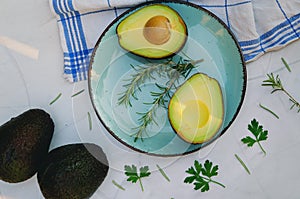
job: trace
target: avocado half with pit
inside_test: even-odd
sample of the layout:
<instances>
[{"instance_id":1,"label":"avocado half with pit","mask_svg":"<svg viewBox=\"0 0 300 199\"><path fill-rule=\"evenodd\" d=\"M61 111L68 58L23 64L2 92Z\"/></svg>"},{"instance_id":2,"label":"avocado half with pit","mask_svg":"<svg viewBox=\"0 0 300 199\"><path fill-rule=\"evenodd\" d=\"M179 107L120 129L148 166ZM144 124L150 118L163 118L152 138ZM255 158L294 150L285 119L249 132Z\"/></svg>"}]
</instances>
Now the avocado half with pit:
<instances>
[{"instance_id":1,"label":"avocado half with pit","mask_svg":"<svg viewBox=\"0 0 300 199\"><path fill-rule=\"evenodd\" d=\"M174 130L181 138L187 142L195 144L203 143L209 141L217 133L221 126L223 121L224 111L222 92L219 84L217 80L202 73L197 73L192 76L176 90L170 101L168 109L168 115L170 123Z\"/></svg>"},{"instance_id":2,"label":"avocado half with pit","mask_svg":"<svg viewBox=\"0 0 300 199\"><path fill-rule=\"evenodd\" d=\"M153 4L144 7L134 12L122 20L118 25L116 30L118 37L120 46L126 50L143 57L152 58L156 59L168 57L179 51L184 45L186 41L187 35L187 30L186 25L180 15L173 9L168 6L161 4Z\"/></svg>"}]
</instances>

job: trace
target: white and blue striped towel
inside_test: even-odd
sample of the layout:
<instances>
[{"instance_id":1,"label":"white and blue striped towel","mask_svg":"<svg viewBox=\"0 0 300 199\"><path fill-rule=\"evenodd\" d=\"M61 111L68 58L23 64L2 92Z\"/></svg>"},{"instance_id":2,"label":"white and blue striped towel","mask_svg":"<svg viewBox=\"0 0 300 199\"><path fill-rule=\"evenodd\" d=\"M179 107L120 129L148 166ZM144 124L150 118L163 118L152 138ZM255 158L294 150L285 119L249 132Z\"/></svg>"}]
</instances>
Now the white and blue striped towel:
<instances>
[{"instance_id":1,"label":"white and blue striped towel","mask_svg":"<svg viewBox=\"0 0 300 199\"><path fill-rule=\"evenodd\" d=\"M239 42L246 62L253 61L265 52L281 48L294 41L300 38L300 0L202 0L194 0L189 2L191 2L199 5L211 11L225 22L235 35ZM146 0L50 0L50 6L57 19L61 39L61 43L64 54L64 72L65 78L72 82L75 82L87 79L87 75L90 57L95 44L98 38L109 23L120 14L129 8Z\"/></svg>"}]
</instances>

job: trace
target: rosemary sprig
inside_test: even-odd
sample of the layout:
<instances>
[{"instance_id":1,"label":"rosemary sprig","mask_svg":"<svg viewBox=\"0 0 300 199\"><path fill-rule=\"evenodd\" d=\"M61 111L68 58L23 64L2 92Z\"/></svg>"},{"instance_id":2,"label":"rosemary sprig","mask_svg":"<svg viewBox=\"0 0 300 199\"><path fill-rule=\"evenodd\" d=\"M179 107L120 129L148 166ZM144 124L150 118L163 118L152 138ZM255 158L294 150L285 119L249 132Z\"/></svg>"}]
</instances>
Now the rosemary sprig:
<instances>
[{"instance_id":1,"label":"rosemary sprig","mask_svg":"<svg viewBox=\"0 0 300 199\"><path fill-rule=\"evenodd\" d=\"M146 129L150 123L155 122L153 123L158 124L155 120L156 111L157 111L159 107L166 107L166 102L169 101L165 98L170 98L171 94L170 93L171 89L175 86L175 82L180 78L179 73L176 73L169 82L167 86L168 87L163 87L157 84L155 85L162 91L160 92L151 92L151 94L154 98L152 102L150 103L144 103L146 104L150 104L152 105L148 111L143 113L138 112L137 114L141 115L141 117L137 121L141 124L133 129L138 131L137 132L131 135L135 137L133 142L136 142L140 137L143 142L143 133L145 132L148 137Z\"/></svg>"},{"instance_id":2,"label":"rosemary sprig","mask_svg":"<svg viewBox=\"0 0 300 199\"><path fill-rule=\"evenodd\" d=\"M135 73L131 74L131 78L125 80L127 83L122 86L126 89L122 94L121 92L121 97L118 98L118 103L119 105L123 104L126 106L132 106L131 101L131 97L137 100L137 98L135 94L137 89L141 91L140 86L143 83L147 80L151 79L155 79L153 75L154 75L155 72L159 73L163 68L164 66L169 65L172 60L167 60L166 62L160 63L149 63L144 65L140 65L136 66L132 65L131 66L135 71Z\"/></svg>"},{"instance_id":3,"label":"rosemary sprig","mask_svg":"<svg viewBox=\"0 0 300 199\"><path fill-rule=\"evenodd\" d=\"M126 106L132 106L131 101L132 98L136 100L138 100L136 96L136 92L137 90L141 91L140 85L144 83L144 82L148 80L155 79L154 74L156 74L159 76L163 76L163 74L168 73L174 69L178 70L179 72L184 73L185 76L188 76L189 73L185 73L183 72L188 72L192 71L187 69L195 68L194 67L195 65L203 61L203 59L198 60L184 59L181 56L179 60L180 61L176 62L171 58L163 62L159 63L157 63L149 62L145 64L136 66L132 65L130 66L134 69L135 73L131 74L131 77L125 80L126 83L122 86L126 89L123 93L119 94L121 95L118 99L118 103L119 105L123 104Z\"/></svg>"},{"instance_id":4,"label":"rosemary sprig","mask_svg":"<svg viewBox=\"0 0 300 199\"><path fill-rule=\"evenodd\" d=\"M158 84L155 84L161 92L151 92L151 96L153 97L153 101L149 103L145 102L144 104L151 105L148 111L142 113L138 111L137 115L138 114L142 116L138 119L139 126L135 127L136 132L130 136L134 136L134 142L136 142L140 137L143 142L143 133L145 132L148 137L146 129L153 121L156 125L157 123L154 118L159 107L167 107L166 103L168 102L172 95L172 90L176 87L176 83L181 77L187 78L191 71L196 67L195 65L202 61L202 59L194 61L180 58L178 62L175 62L171 60L167 63L169 64L164 67L166 68L164 71L169 80L166 84L166 86L162 86Z\"/></svg>"},{"instance_id":5,"label":"rosemary sprig","mask_svg":"<svg viewBox=\"0 0 300 199\"><path fill-rule=\"evenodd\" d=\"M286 94L289 98L289 99L292 103L292 107L291 105L290 109L296 108L299 110L297 111L299 114L300 110L300 104L283 86L280 78L277 74L275 78L272 72L271 74L267 74L268 79L264 80L262 86L270 86L274 89L270 92L273 93L277 91L281 91Z\"/></svg>"}]
</instances>

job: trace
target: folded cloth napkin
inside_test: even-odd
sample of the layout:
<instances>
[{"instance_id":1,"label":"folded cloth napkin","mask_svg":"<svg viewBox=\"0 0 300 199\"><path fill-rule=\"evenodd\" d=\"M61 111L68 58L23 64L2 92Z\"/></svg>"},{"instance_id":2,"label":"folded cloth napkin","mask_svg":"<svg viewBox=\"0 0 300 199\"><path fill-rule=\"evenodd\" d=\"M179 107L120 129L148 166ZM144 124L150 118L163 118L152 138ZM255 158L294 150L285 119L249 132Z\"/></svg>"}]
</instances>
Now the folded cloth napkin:
<instances>
[{"instance_id":1,"label":"folded cloth napkin","mask_svg":"<svg viewBox=\"0 0 300 199\"><path fill-rule=\"evenodd\" d=\"M199 5L210 11L220 18L232 31L236 37L242 50L244 58L246 62L252 61L256 59L265 52L281 48L293 41L300 38L300 0L215 0L194 0L189 2ZM64 77L71 82L75 82L87 79L87 74L89 65L89 61L96 41L109 23L127 9L139 3L146 2L143 0L50 0L50 6L57 19L61 39L61 43L64 54Z\"/></svg>"}]
</instances>

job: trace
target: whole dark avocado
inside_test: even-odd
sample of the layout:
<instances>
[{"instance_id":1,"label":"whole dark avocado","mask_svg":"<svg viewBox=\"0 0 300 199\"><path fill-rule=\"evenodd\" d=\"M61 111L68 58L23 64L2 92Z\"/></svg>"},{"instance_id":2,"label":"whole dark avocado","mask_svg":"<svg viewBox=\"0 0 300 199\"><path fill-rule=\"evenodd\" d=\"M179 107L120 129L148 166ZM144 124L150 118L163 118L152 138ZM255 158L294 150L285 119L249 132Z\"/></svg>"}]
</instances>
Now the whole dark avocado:
<instances>
[{"instance_id":1,"label":"whole dark avocado","mask_svg":"<svg viewBox=\"0 0 300 199\"><path fill-rule=\"evenodd\" d=\"M39 109L30 109L0 126L0 179L10 183L15 183L25 181L34 175L37 171L41 163L47 155L54 130L54 124L49 114L43 110Z\"/></svg>"},{"instance_id":2,"label":"whole dark avocado","mask_svg":"<svg viewBox=\"0 0 300 199\"><path fill-rule=\"evenodd\" d=\"M45 162L38 172L37 176L39 185L44 197L47 199L85 199L91 197L105 179L109 168L107 159L101 147L91 143L76 143L74 144L67 144L54 149L49 153Z\"/></svg>"}]
</instances>

